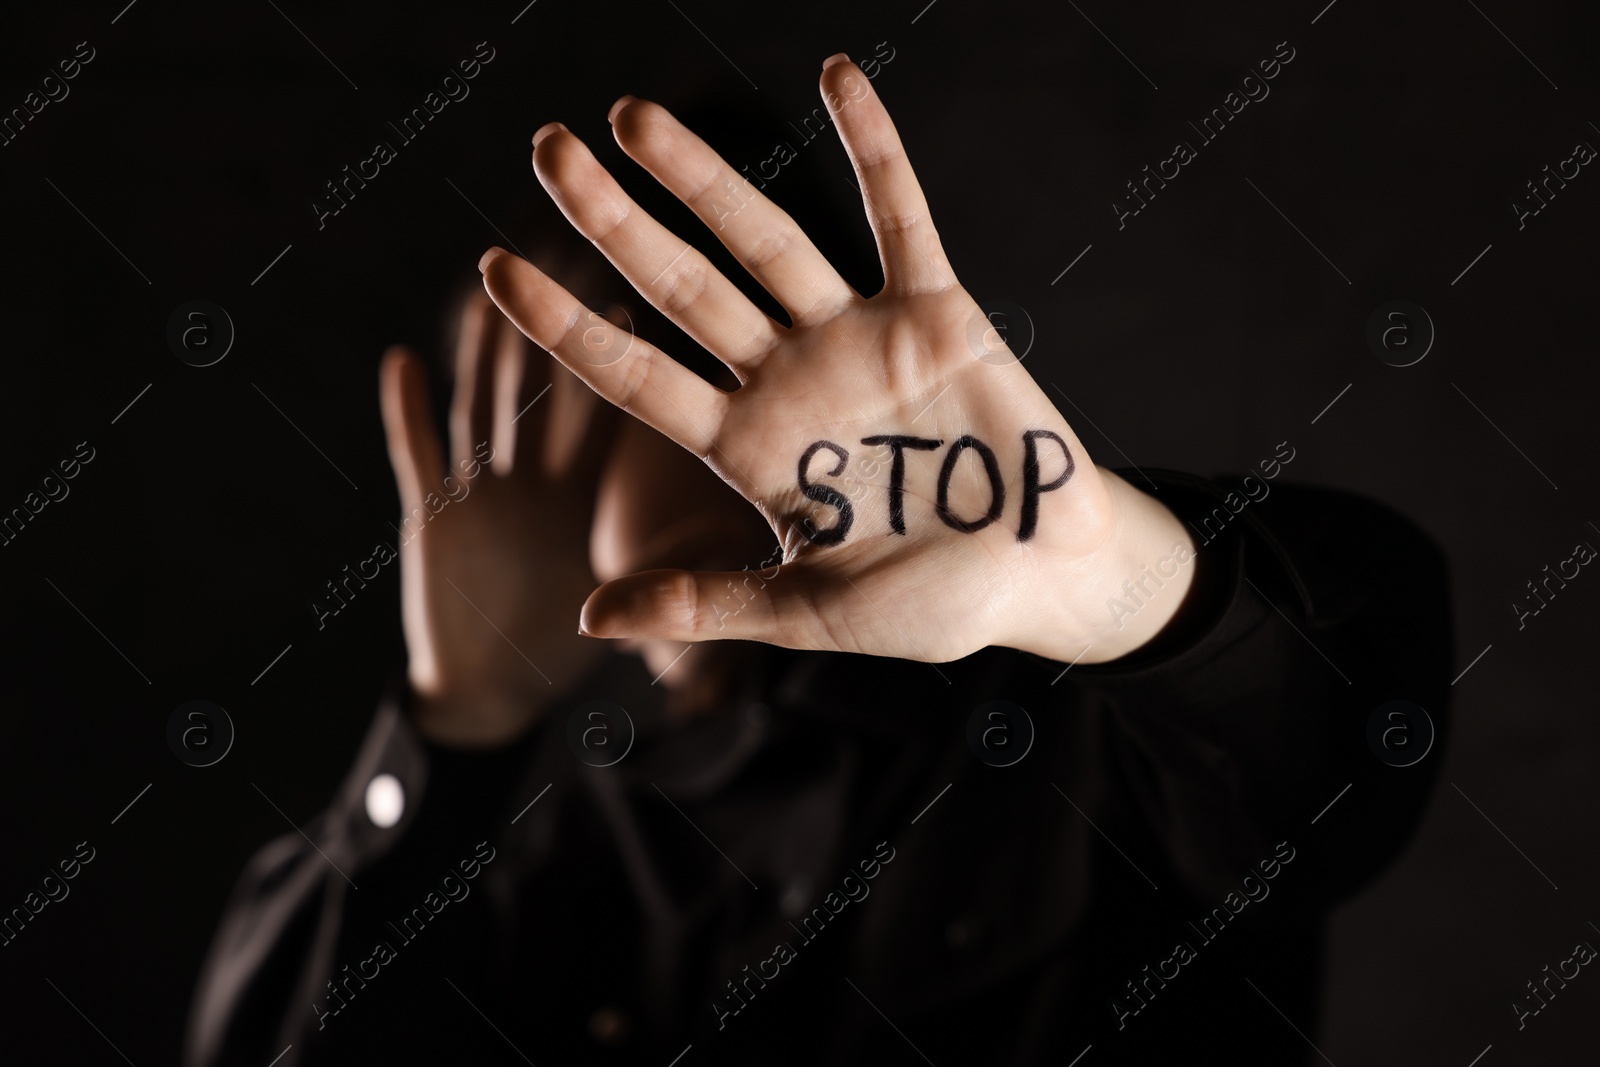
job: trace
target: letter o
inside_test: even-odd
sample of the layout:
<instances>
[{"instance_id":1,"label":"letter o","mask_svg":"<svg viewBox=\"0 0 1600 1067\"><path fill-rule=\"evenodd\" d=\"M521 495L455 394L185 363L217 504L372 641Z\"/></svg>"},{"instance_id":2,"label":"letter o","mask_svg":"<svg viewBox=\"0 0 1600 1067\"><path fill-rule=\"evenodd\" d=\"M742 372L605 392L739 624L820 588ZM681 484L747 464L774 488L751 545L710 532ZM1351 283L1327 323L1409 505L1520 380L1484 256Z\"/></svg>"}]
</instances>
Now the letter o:
<instances>
[{"instance_id":1,"label":"letter o","mask_svg":"<svg viewBox=\"0 0 1600 1067\"><path fill-rule=\"evenodd\" d=\"M996 521L1002 514L1005 501L1005 488L995 453L979 439L970 435L964 435L953 443L947 453L940 472L937 490L936 510L939 517L947 526L965 533L974 533ZM959 518L950 510L948 502L949 487L959 456L968 448L974 449L981 458L991 485L992 499L987 512L979 519L970 522Z\"/></svg>"}]
</instances>

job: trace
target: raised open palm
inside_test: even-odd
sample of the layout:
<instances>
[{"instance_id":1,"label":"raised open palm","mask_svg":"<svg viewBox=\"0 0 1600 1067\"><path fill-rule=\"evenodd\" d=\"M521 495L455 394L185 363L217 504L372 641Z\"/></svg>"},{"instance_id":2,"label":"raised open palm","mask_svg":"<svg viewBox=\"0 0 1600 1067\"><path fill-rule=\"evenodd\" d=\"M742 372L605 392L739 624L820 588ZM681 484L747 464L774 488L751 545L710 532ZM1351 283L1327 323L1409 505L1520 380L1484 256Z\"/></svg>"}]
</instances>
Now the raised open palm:
<instances>
[{"instance_id":1,"label":"raised open palm","mask_svg":"<svg viewBox=\"0 0 1600 1067\"><path fill-rule=\"evenodd\" d=\"M596 636L653 636L688 641L743 637L782 645L944 661L995 643L1088 663L1116 657L1148 639L1181 601L1188 571L1168 582L1168 603L1117 627L1105 603L1142 565L1188 541L1180 523L1161 505L1090 462L1081 443L955 279L894 125L863 72L841 55L823 65L822 94L852 159L886 278L882 292L865 298L848 286L789 217L658 105L624 96L609 114L619 146L696 213L789 314L788 327L766 316L699 252L644 213L566 127L551 123L533 138L537 176L573 225L597 245L638 291L733 371L740 388L721 391L647 343L611 326L527 262L495 248L480 263L490 295L520 329L605 397L699 456L763 513L784 548L783 565L750 596L747 575L658 570L622 578L595 591L584 607L583 627Z\"/></svg>"},{"instance_id":2,"label":"raised open palm","mask_svg":"<svg viewBox=\"0 0 1600 1067\"><path fill-rule=\"evenodd\" d=\"M390 349L381 368L382 411L402 508L401 549L403 619L416 724L433 739L466 744L500 743L514 736L604 653L600 643L577 636L570 618L593 587L588 548L598 475L614 423L599 400L567 372L538 354L481 293L464 308L457 342L448 452L438 439L421 360L405 348Z\"/></svg>"}]
</instances>

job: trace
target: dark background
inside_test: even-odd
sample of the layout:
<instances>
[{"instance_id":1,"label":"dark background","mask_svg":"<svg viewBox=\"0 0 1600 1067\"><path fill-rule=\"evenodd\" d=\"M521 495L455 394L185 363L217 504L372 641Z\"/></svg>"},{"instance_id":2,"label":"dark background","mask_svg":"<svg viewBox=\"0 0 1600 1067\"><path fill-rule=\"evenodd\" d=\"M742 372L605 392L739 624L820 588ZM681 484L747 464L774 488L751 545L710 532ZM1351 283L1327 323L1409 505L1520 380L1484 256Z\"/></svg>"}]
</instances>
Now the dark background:
<instances>
[{"instance_id":1,"label":"dark background","mask_svg":"<svg viewBox=\"0 0 1600 1067\"><path fill-rule=\"evenodd\" d=\"M0 1048L45 1050L64 1063L174 1063L195 972L232 880L254 848L319 812L352 755L385 678L402 659L395 565L319 631L309 602L386 537L396 504L376 407L376 360L396 340L439 351L448 310L486 246L508 240L530 253L561 223L528 167L530 133L559 117L642 197L651 183L611 142L604 113L624 91L655 98L689 118L736 165L759 163L813 109L822 58L894 49L874 83L897 121L961 279L975 296L1025 308L1036 332L1029 365L1099 461L1215 472L1250 468L1286 439L1297 451L1283 478L1355 489L1407 512L1445 546L1454 569L1458 671L1452 740L1430 809L1405 858L1335 918L1319 1047L1333 1063L1468 1065L1571 1062L1594 1045L1600 978L1581 977L1520 1033L1509 1002L1583 938L1600 944L1593 678L1600 580L1589 568L1521 631L1510 605L1541 569L1600 539L1594 477L1594 283L1600 180L1590 165L1519 232L1511 200L1582 139L1598 145L1594 16L1576 4L1308 2L1141 5L927 1L758 5L712 0L367 5L109 0L46 16L8 11L0 38L0 111L9 111L85 39L97 55L0 155L4 248L0 511L9 512L84 440L96 457L0 554L6 706L0 717L0 911L9 911L85 839L98 856L0 955ZM870 241L845 159L830 129L768 185L863 290L875 289ZM1120 232L1110 203L1283 40L1297 52L1270 87ZM164 740L170 711L196 696L225 706L239 732L226 761L202 770L179 763ZM223 305L238 331L229 356L207 369L180 363L164 340L169 314L195 297ZM1405 369L1384 364L1365 341L1369 314L1392 298L1420 303L1438 331L1427 358ZM387 131L483 40L496 57L410 146ZM400 155L320 232L310 203L382 138ZM662 219L704 245L685 209L661 206ZM686 344L652 323L650 335L682 355Z\"/></svg>"}]
</instances>

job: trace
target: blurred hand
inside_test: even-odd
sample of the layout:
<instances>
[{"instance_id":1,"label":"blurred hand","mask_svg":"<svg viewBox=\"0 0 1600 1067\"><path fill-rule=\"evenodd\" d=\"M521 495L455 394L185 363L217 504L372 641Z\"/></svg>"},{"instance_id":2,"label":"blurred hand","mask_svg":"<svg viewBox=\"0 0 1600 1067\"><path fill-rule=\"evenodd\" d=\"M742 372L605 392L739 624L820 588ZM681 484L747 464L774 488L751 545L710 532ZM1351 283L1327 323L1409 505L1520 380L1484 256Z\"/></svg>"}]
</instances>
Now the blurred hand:
<instances>
[{"instance_id":1,"label":"blurred hand","mask_svg":"<svg viewBox=\"0 0 1600 1067\"><path fill-rule=\"evenodd\" d=\"M577 635L578 609L595 584L587 552L597 479L614 421L605 405L565 369L535 350L480 293L464 309L456 351L448 465L434 424L423 365L411 351L396 346L385 355L380 372L381 407L403 514L401 558L403 614L416 726L427 737L445 743L480 746L506 743L529 726L546 705L606 652L603 643Z\"/></svg>"},{"instance_id":2,"label":"blurred hand","mask_svg":"<svg viewBox=\"0 0 1600 1067\"><path fill-rule=\"evenodd\" d=\"M1080 441L957 282L895 128L861 69L840 55L823 66L821 92L854 166L886 279L881 293L864 298L846 283L790 218L659 105L624 96L609 114L619 146L699 216L788 313L787 327L764 314L701 254L644 212L568 129L554 122L535 134L533 160L539 179L575 228L595 243L638 291L733 371L741 387L720 391L644 341L604 327L564 289L521 258L494 248L480 262L487 289L511 320L601 394L703 459L766 517L784 549L784 565L753 601L731 616L718 609L733 574L661 569L610 581L588 598L582 619L586 632L608 637L645 636L688 641L742 637L791 647L945 661L997 643L1064 660L1105 661L1144 644L1172 617L1187 588L1193 568L1179 567L1132 617L1114 617L1107 604L1148 566L1193 543L1171 511L1090 462ZM865 475L862 459L895 455Z\"/></svg>"}]
</instances>

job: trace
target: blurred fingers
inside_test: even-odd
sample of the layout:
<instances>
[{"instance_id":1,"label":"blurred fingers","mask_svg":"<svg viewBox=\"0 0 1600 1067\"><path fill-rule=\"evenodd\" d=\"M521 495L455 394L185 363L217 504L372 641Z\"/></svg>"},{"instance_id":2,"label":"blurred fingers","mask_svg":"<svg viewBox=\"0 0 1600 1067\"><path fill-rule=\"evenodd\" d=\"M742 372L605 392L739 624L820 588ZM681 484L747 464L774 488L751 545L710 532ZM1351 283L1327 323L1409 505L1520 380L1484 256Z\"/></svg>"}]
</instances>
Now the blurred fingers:
<instances>
[{"instance_id":1,"label":"blurred fingers","mask_svg":"<svg viewBox=\"0 0 1600 1067\"><path fill-rule=\"evenodd\" d=\"M455 357L455 384L450 411L450 456L453 464L468 459L479 446L492 443L496 338L502 327L503 318L484 294L473 293L463 310Z\"/></svg>"},{"instance_id":2,"label":"blurred fingers","mask_svg":"<svg viewBox=\"0 0 1600 1067\"><path fill-rule=\"evenodd\" d=\"M491 249L480 263L487 291L507 316L528 337L551 354L602 397L648 424L702 458L709 454L727 408L728 396L653 346L618 327L585 306L554 281L526 261L501 249Z\"/></svg>"},{"instance_id":3,"label":"blurred fingers","mask_svg":"<svg viewBox=\"0 0 1600 1067\"><path fill-rule=\"evenodd\" d=\"M394 346L387 351L380 365L380 405L390 459L395 475L403 514L423 500L430 487L441 485L445 473L441 445L433 421L424 366L415 354L403 346Z\"/></svg>"},{"instance_id":4,"label":"blurred fingers","mask_svg":"<svg viewBox=\"0 0 1600 1067\"><path fill-rule=\"evenodd\" d=\"M533 347L517 329L507 322L496 338L494 387L493 436L494 456L491 469L499 476L538 471L544 443L551 385L550 371L553 361L543 352Z\"/></svg>"}]
</instances>

